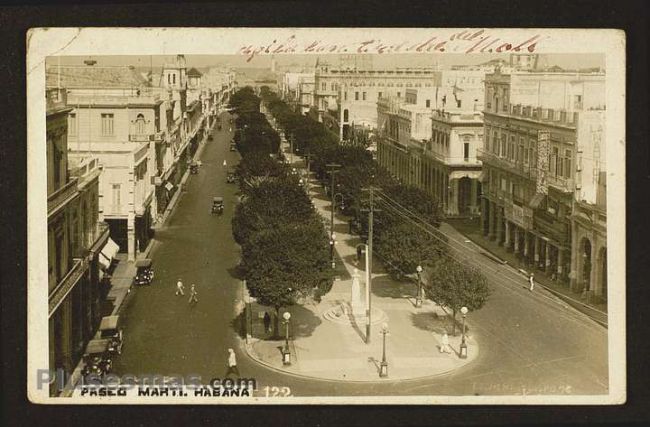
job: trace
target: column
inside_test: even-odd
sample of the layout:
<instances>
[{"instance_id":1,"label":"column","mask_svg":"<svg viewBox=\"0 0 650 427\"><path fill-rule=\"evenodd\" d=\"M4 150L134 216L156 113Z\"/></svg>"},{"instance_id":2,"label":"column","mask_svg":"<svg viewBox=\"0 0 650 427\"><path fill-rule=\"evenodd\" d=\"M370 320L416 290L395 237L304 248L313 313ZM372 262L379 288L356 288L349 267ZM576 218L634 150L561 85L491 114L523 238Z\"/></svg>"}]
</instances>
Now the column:
<instances>
[{"instance_id":1,"label":"column","mask_svg":"<svg viewBox=\"0 0 650 427\"><path fill-rule=\"evenodd\" d=\"M494 240L495 234L495 212L496 204L493 202L488 201L488 233L488 237L490 240Z\"/></svg>"},{"instance_id":2,"label":"column","mask_svg":"<svg viewBox=\"0 0 650 427\"><path fill-rule=\"evenodd\" d=\"M450 191L449 210L452 215L459 215L458 202L458 195L459 179L451 179L450 182Z\"/></svg>"},{"instance_id":3,"label":"column","mask_svg":"<svg viewBox=\"0 0 650 427\"><path fill-rule=\"evenodd\" d=\"M501 245L502 243L502 239L501 239L503 227L503 219L502 208L499 206L495 204L497 208L496 217L497 222L496 225L496 240L497 244Z\"/></svg>"},{"instance_id":4,"label":"column","mask_svg":"<svg viewBox=\"0 0 650 427\"><path fill-rule=\"evenodd\" d=\"M135 224L135 216L133 212L128 213L127 226L127 231L128 253L128 261L134 261L136 257L136 247Z\"/></svg>"},{"instance_id":5,"label":"column","mask_svg":"<svg viewBox=\"0 0 650 427\"><path fill-rule=\"evenodd\" d=\"M551 263L551 258L550 254L551 246L550 242L546 241L544 258L545 257L544 261L545 270L547 273L551 273L549 268Z\"/></svg>"},{"instance_id":6,"label":"column","mask_svg":"<svg viewBox=\"0 0 650 427\"><path fill-rule=\"evenodd\" d=\"M510 246L510 223L507 219L505 222L505 234L504 247L508 250Z\"/></svg>"},{"instance_id":7,"label":"column","mask_svg":"<svg viewBox=\"0 0 650 427\"><path fill-rule=\"evenodd\" d=\"M477 180L475 179L471 179L470 196L470 211L473 215L475 211L479 204L478 200L477 187Z\"/></svg>"},{"instance_id":8,"label":"column","mask_svg":"<svg viewBox=\"0 0 650 427\"><path fill-rule=\"evenodd\" d=\"M563 272L564 254L564 249L558 247L557 258L557 275L559 280L562 280L563 276Z\"/></svg>"},{"instance_id":9,"label":"column","mask_svg":"<svg viewBox=\"0 0 650 427\"><path fill-rule=\"evenodd\" d=\"M597 263L598 251L597 243L598 243L597 239L593 239L591 255L590 287L588 295L588 301L592 301L598 287L602 286L598 281L598 275L599 267Z\"/></svg>"},{"instance_id":10,"label":"column","mask_svg":"<svg viewBox=\"0 0 650 427\"><path fill-rule=\"evenodd\" d=\"M528 262L529 252L530 254L529 236L527 231L525 230L523 230L524 236L524 256L526 260L526 262Z\"/></svg>"},{"instance_id":11,"label":"column","mask_svg":"<svg viewBox=\"0 0 650 427\"><path fill-rule=\"evenodd\" d=\"M540 240L537 235L533 235L534 243L534 264L536 268L538 267L539 263L540 241Z\"/></svg>"},{"instance_id":12,"label":"column","mask_svg":"<svg viewBox=\"0 0 650 427\"><path fill-rule=\"evenodd\" d=\"M482 232L483 236L487 236L488 235L489 223L489 218L487 210L487 200L484 198L482 198L480 204L481 202L481 220Z\"/></svg>"},{"instance_id":13,"label":"column","mask_svg":"<svg viewBox=\"0 0 650 427\"><path fill-rule=\"evenodd\" d=\"M519 254L519 237L520 239L519 231L519 227L515 225L514 228L514 252L515 254Z\"/></svg>"}]
</instances>

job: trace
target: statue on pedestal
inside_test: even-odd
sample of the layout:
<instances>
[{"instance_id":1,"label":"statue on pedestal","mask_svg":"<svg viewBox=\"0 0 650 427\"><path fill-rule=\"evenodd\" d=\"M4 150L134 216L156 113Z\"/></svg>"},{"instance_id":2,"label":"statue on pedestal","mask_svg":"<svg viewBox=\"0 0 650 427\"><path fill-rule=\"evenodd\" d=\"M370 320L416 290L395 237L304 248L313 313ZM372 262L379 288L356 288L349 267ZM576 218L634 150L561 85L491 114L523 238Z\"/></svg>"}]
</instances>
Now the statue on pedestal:
<instances>
[{"instance_id":1,"label":"statue on pedestal","mask_svg":"<svg viewBox=\"0 0 650 427\"><path fill-rule=\"evenodd\" d=\"M351 297L350 304L352 308L353 315L360 315L365 313L365 308L363 303L360 285L359 280L360 275L358 269L355 268L352 276Z\"/></svg>"}]
</instances>

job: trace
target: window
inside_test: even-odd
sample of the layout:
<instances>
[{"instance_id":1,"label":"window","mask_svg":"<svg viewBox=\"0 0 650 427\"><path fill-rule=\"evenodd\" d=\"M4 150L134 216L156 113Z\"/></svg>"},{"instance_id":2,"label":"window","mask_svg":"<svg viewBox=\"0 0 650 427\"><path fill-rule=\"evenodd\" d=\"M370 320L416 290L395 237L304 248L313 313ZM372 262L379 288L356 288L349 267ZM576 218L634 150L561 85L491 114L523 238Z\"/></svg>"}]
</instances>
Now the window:
<instances>
[{"instance_id":1,"label":"window","mask_svg":"<svg viewBox=\"0 0 650 427\"><path fill-rule=\"evenodd\" d=\"M120 208L121 204L121 184L112 184L112 202L113 210L117 212Z\"/></svg>"},{"instance_id":2,"label":"window","mask_svg":"<svg viewBox=\"0 0 650 427\"><path fill-rule=\"evenodd\" d=\"M521 147L523 151L523 161L525 165L527 165L529 161L529 151L522 145ZM532 149L530 150L531 152L532 150Z\"/></svg>"},{"instance_id":3,"label":"window","mask_svg":"<svg viewBox=\"0 0 650 427\"><path fill-rule=\"evenodd\" d=\"M355 101L358 101L359 99L359 92L355 92Z\"/></svg>"},{"instance_id":4,"label":"window","mask_svg":"<svg viewBox=\"0 0 650 427\"><path fill-rule=\"evenodd\" d=\"M334 91L335 91L335 85L333 82L331 85L331 90Z\"/></svg>"},{"instance_id":5,"label":"window","mask_svg":"<svg viewBox=\"0 0 650 427\"><path fill-rule=\"evenodd\" d=\"M71 113L70 115L69 113L69 118L68 131L69 135L76 135L77 124L76 115L75 113Z\"/></svg>"},{"instance_id":6,"label":"window","mask_svg":"<svg viewBox=\"0 0 650 427\"><path fill-rule=\"evenodd\" d=\"M366 92L362 92L362 100L365 101L366 99Z\"/></svg>"},{"instance_id":7,"label":"window","mask_svg":"<svg viewBox=\"0 0 650 427\"><path fill-rule=\"evenodd\" d=\"M378 92L378 98L381 98L382 96L382 92L380 92L382 91Z\"/></svg>"},{"instance_id":8,"label":"window","mask_svg":"<svg viewBox=\"0 0 650 427\"><path fill-rule=\"evenodd\" d=\"M345 91L344 94L344 100L348 101L347 100L348 96L347 95L347 91Z\"/></svg>"},{"instance_id":9,"label":"window","mask_svg":"<svg viewBox=\"0 0 650 427\"><path fill-rule=\"evenodd\" d=\"M144 115L140 113L140 114L137 115L136 123L135 121L136 134L141 135L146 133L146 124L145 120Z\"/></svg>"},{"instance_id":10,"label":"window","mask_svg":"<svg viewBox=\"0 0 650 427\"><path fill-rule=\"evenodd\" d=\"M567 178L571 178L572 174L572 154L571 150L566 150L565 155L565 172L564 176Z\"/></svg>"},{"instance_id":11,"label":"window","mask_svg":"<svg viewBox=\"0 0 650 427\"><path fill-rule=\"evenodd\" d=\"M168 80L168 84L171 84L171 74L167 74Z\"/></svg>"},{"instance_id":12,"label":"window","mask_svg":"<svg viewBox=\"0 0 650 427\"><path fill-rule=\"evenodd\" d=\"M397 97L401 97L401 92L398 91L397 93Z\"/></svg>"},{"instance_id":13,"label":"window","mask_svg":"<svg viewBox=\"0 0 650 427\"><path fill-rule=\"evenodd\" d=\"M507 145L505 135L501 135L501 157L506 157Z\"/></svg>"},{"instance_id":14,"label":"window","mask_svg":"<svg viewBox=\"0 0 650 427\"><path fill-rule=\"evenodd\" d=\"M425 102L426 108L430 108L430 101L428 98Z\"/></svg>"},{"instance_id":15,"label":"window","mask_svg":"<svg viewBox=\"0 0 650 427\"><path fill-rule=\"evenodd\" d=\"M558 149L557 147L553 147L549 164L550 164L550 174L554 176L557 176L557 169L558 163L557 165L558 155Z\"/></svg>"},{"instance_id":16,"label":"window","mask_svg":"<svg viewBox=\"0 0 650 427\"><path fill-rule=\"evenodd\" d=\"M176 76L175 72L172 76L172 80L173 84L176 84Z\"/></svg>"},{"instance_id":17,"label":"window","mask_svg":"<svg viewBox=\"0 0 650 427\"><path fill-rule=\"evenodd\" d=\"M464 159L466 162L469 158L469 143L465 142L464 145Z\"/></svg>"},{"instance_id":18,"label":"window","mask_svg":"<svg viewBox=\"0 0 650 427\"><path fill-rule=\"evenodd\" d=\"M326 82L323 82L321 86L322 88L322 90L326 90Z\"/></svg>"},{"instance_id":19,"label":"window","mask_svg":"<svg viewBox=\"0 0 650 427\"><path fill-rule=\"evenodd\" d=\"M105 136L110 136L114 134L114 115L112 114L101 114L102 130L102 135Z\"/></svg>"}]
</instances>

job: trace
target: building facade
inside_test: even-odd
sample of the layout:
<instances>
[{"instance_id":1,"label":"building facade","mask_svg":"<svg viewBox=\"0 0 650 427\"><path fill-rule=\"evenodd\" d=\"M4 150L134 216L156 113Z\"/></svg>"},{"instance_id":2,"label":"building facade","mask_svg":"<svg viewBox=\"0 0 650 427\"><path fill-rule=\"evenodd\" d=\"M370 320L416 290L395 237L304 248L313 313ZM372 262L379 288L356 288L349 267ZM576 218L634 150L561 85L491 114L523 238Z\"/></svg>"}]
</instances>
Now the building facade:
<instances>
[{"instance_id":1,"label":"building facade","mask_svg":"<svg viewBox=\"0 0 650 427\"><path fill-rule=\"evenodd\" d=\"M48 71L48 87L66 87L68 105L73 108L68 117L68 142L69 156L77 161L88 157L99 159L102 169L99 185L100 198L99 213L109 225L112 239L119 245L121 252L126 252L132 261L137 253L145 249L151 236L152 213L156 210L151 177L155 160L155 142L163 137L159 134L161 100L144 79L128 67L67 66L63 67L54 67Z\"/></svg>"},{"instance_id":2,"label":"building facade","mask_svg":"<svg viewBox=\"0 0 650 427\"><path fill-rule=\"evenodd\" d=\"M99 182L100 168L95 158L81 165L76 165L68 160L68 114L73 110L67 106L65 90L51 89L46 91L46 142L47 152L48 272L49 362L51 371L60 369L70 374L83 355L84 349L99 324L102 314L102 301L107 291L100 286L101 268L103 257L112 257L114 253L106 255L106 247L110 241L108 226L100 221L99 210ZM53 383L51 392L56 393Z\"/></svg>"},{"instance_id":3,"label":"building facade","mask_svg":"<svg viewBox=\"0 0 650 427\"><path fill-rule=\"evenodd\" d=\"M483 165L482 179L484 180L481 211L483 234L517 255L522 261L561 283L568 284L575 274L572 268L572 228L571 221L575 184L576 152L581 140L587 137L579 125L582 120L590 121L600 116L604 103L604 76L599 74L516 72L505 74L498 71L485 77L484 148L478 153Z\"/></svg>"},{"instance_id":4,"label":"building facade","mask_svg":"<svg viewBox=\"0 0 650 427\"><path fill-rule=\"evenodd\" d=\"M480 181L481 165L477 158L477 151L482 148L483 134L482 112L474 109L483 104L474 101L479 94L469 87L462 89L457 78L447 78L452 87L445 86L418 90L406 89L404 97L381 98L378 103L378 159L380 164L402 182L414 185L426 191L437 200L447 216L465 216L478 215L479 209Z\"/></svg>"},{"instance_id":5,"label":"building facade","mask_svg":"<svg viewBox=\"0 0 650 427\"><path fill-rule=\"evenodd\" d=\"M356 126L372 129L377 128L378 113L377 103L380 98L387 96L405 97L406 89L423 89L439 87L441 80L441 72L428 68L418 68L374 69L370 66L366 68L357 66L332 66L320 61L316 64L314 88L313 105L317 109L320 121L327 114L337 118L339 123L339 134L341 140L347 139L351 127Z\"/></svg>"}]
</instances>

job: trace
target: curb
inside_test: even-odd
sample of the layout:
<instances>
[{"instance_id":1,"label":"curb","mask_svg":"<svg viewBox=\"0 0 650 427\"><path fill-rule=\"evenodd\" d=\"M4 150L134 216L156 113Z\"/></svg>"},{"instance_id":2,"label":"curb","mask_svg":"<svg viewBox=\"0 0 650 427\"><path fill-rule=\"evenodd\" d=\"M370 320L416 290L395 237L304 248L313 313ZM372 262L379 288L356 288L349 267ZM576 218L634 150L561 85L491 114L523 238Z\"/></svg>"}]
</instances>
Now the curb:
<instances>
[{"instance_id":1,"label":"curb","mask_svg":"<svg viewBox=\"0 0 650 427\"><path fill-rule=\"evenodd\" d=\"M318 381L342 384L364 384L368 385L393 383L414 382L437 378L452 374L457 370L466 367L475 361L469 362L456 368L449 369L436 374L410 378L397 379L385 378L387 379L369 380L340 380L325 378L287 371L274 366L261 360L257 357L253 355L254 352L250 343L244 343L244 349L247 356L253 361L259 365L278 373L305 380ZM477 359L480 355L480 351L476 357Z\"/></svg>"},{"instance_id":2,"label":"curb","mask_svg":"<svg viewBox=\"0 0 650 427\"><path fill-rule=\"evenodd\" d=\"M604 312L600 310L561 292L556 290L540 281L536 281L536 285L542 288L566 304L570 305L573 309L587 317L602 327L608 328L608 313ZM501 264L510 266L518 273L527 278L528 271L511 264L503 260L488 247L475 240L456 229L453 224L447 222L447 224L468 240L480 250L481 254L492 260L497 259ZM587 312L595 313L605 317L605 321Z\"/></svg>"}]
</instances>

